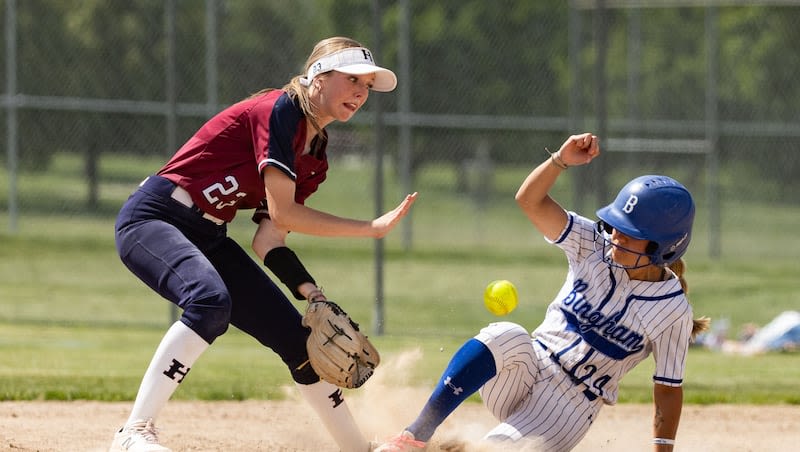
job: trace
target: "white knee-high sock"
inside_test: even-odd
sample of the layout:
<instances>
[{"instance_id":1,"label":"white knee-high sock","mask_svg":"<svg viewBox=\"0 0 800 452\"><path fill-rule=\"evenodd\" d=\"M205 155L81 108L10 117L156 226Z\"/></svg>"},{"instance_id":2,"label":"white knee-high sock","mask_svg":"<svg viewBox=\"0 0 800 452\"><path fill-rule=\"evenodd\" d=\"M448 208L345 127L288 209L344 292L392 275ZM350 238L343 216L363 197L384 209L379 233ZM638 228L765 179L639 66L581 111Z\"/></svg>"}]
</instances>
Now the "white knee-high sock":
<instances>
[{"instance_id":1,"label":"white knee-high sock","mask_svg":"<svg viewBox=\"0 0 800 452\"><path fill-rule=\"evenodd\" d=\"M180 321L176 321L170 328L162 339L141 382L136 399L127 424L138 420L155 419L201 354L208 348L209 344L191 329Z\"/></svg>"},{"instance_id":2,"label":"white knee-high sock","mask_svg":"<svg viewBox=\"0 0 800 452\"><path fill-rule=\"evenodd\" d=\"M336 386L324 381L320 381L311 385L296 384L302 396L311 405L342 452L368 452L369 444L356 424L343 397L342 390Z\"/></svg>"}]
</instances>

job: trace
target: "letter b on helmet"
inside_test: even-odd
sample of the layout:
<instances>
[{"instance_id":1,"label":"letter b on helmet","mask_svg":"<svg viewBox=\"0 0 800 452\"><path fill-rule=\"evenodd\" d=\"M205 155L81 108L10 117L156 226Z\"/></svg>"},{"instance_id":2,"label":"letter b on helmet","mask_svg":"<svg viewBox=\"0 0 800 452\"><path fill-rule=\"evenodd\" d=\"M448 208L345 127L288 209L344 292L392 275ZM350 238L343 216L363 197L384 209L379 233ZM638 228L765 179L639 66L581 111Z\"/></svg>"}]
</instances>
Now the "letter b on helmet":
<instances>
[{"instance_id":1,"label":"letter b on helmet","mask_svg":"<svg viewBox=\"0 0 800 452\"><path fill-rule=\"evenodd\" d=\"M627 201L622 208L623 212L630 214L633 210L634 206L638 203L638 198L635 194L631 194L628 199Z\"/></svg>"}]
</instances>

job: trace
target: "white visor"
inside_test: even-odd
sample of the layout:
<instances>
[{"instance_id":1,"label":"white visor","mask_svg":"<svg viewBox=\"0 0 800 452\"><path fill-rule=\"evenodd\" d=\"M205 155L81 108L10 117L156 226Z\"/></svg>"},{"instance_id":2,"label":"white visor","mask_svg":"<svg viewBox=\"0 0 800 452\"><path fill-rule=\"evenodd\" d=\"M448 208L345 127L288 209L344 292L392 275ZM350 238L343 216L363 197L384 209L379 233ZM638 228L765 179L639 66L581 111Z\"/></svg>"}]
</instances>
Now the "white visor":
<instances>
[{"instance_id":1,"label":"white visor","mask_svg":"<svg viewBox=\"0 0 800 452\"><path fill-rule=\"evenodd\" d=\"M310 85L312 80L318 75L333 70L347 74L356 75L361 75L374 73L376 77L371 90L382 92L388 92L394 90L397 84L396 75L390 70L376 65L370 51L362 47L350 47L320 58L309 67L306 77L301 78L301 83L306 86Z\"/></svg>"}]
</instances>

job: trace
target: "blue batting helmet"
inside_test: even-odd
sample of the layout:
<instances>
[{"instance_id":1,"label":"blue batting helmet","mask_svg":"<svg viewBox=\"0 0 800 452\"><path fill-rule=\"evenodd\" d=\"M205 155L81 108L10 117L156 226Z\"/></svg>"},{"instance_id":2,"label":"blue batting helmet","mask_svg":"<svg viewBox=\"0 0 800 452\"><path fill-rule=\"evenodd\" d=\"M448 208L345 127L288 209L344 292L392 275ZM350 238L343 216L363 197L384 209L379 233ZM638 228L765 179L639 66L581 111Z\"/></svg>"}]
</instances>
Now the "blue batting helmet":
<instances>
[{"instance_id":1,"label":"blue batting helmet","mask_svg":"<svg viewBox=\"0 0 800 452\"><path fill-rule=\"evenodd\" d=\"M597 215L603 222L630 237L647 240L651 242L646 251L653 265L668 265L679 259L687 250L690 240L695 211L695 207L691 194L683 185L670 177L658 175L645 175L633 179L621 189L614 202L598 210Z\"/></svg>"}]
</instances>

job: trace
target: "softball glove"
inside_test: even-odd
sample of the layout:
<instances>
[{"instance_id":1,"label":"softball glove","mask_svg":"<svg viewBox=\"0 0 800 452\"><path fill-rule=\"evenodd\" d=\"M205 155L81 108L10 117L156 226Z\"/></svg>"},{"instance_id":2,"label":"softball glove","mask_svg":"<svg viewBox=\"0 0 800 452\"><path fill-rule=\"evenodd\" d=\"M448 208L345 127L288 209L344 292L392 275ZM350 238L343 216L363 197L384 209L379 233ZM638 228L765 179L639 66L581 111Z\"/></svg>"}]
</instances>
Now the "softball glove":
<instances>
[{"instance_id":1,"label":"softball glove","mask_svg":"<svg viewBox=\"0 0 800 452\"><path fill-rule=\"evenodd\" d=\"M310 302L302 321L303 325L312 329L306 344L311 366L322 379L343 388L357 388L364 384L372 375L380 360L378 352L365 335L360 332L359 327L336 303L326 300Z\"/></svg>"}]
</instances>

